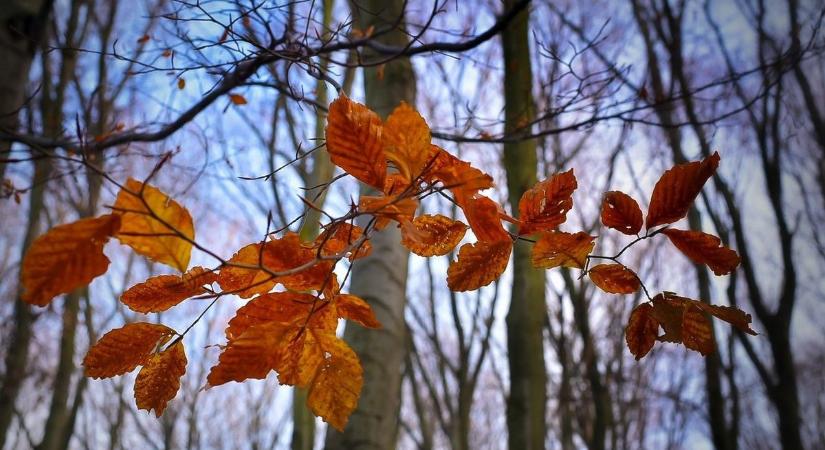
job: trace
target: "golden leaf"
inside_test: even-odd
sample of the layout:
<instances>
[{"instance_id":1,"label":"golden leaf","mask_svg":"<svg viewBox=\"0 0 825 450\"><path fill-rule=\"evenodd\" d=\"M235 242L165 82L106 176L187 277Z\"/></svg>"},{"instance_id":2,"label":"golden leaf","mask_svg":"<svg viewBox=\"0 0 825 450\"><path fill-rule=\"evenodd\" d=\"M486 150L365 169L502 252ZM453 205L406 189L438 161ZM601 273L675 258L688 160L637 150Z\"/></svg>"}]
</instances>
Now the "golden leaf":
<instances>
[{"instance_id":1,"label":"golden leaf","mask_svg":"<svg viewBox=\"0 0 825 450\"><path fill-rule=\"evenodd\" d=\"M317 373L309 387L307 403L309 407L313 412L339 431L343 431L350 415L356 408L363 384L363 370L356 354L344 341L338 338L332 333L316 333L315 338L324 356Z\"/></svg>"},{"instance_id":2,"label":"golden leaf","mask_svg":"<svg viewBox=\"0 0 825 450\"><path fill-rule=\"evenodd\" d=\"M381 324L377 320L373 311L369 304L364 300L354 295L343 294L334 296L334 300L338 315L338 317L355 322L367 328L380 328Z\"/></svg>"},{"instance_id":3,"label":"golden leaf","mask_svg":"<svg viewBox=\"0 0 825 450\"><path fill-rule=\"evenodd\" d=\"M23 288L22 299L28 303L45 307L56 295L68 293L91 282L96 277L106 272L110 262L103 252L104 245L120 226L120 218L115 215L105 215L100 217L83 219L55 227L33 241L22 262L21 277Z\"/></svg>"},{"instance_id":4,"label":"golden leaf","mask_svg":"<svg viewBox=\"0 0 825 450\"><path fill-rule=\"evenodd\" d=\"M194 228L191 216L185 208L156 188L130 178L123 189L119 192L112 212L121 215L121 228L115 235L122 243L131 247L138 253L158 262L166 264L182 272L186 271L189 263L194 235Z\"/></svg>"},{"instance_id":5,"label":"golden leaf","mask_svg":"<svg viewBox=\"0 0 825 450\"><path fill-rule=\"evenodd\" d=\"M340 167L346 172L361 181L378 189L383 189L387 169L386 156L383 149L382 138L382 121L376 114L364 105L351 101L348 97L342 95L330 104L326 129L326 147L333 163Z\"/></svg>"},{"instance_id":6,"label":"golden leaf","mask_svg":"<svg viewBox=\"0 0 825 450\"><path fill-rule=\"evenodd\" d=\"M409 184L423 175L428 165L433 163L436 154L431 145L430 128L420 114L403 101L389 116L384 125L382 138L386 158L393 162L400 173Z\"/></svg>"}]
</instances>

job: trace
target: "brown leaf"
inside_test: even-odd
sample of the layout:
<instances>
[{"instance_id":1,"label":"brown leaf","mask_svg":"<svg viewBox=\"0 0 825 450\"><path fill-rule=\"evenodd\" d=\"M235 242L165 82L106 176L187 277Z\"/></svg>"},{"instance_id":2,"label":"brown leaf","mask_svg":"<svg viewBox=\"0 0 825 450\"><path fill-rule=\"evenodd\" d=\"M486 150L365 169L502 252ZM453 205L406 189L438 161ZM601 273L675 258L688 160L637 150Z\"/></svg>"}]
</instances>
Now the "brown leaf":
<instances>
[{"instance_id":1,"label":"brown leaf","mask_svg":"<svg viewBox=\"0 0 825 450\"><path fill-rule=\"evenodd\" d=\"M203 286L213 283L217 278L217 274L201 267L195 267L180 276L174 275L164 275L153 277L128 289L120 298L121 302L134 311L142 313L159 312L164 311L191 297L208 292Z\"/></svg>"},{"instance_id":2,"label":"brown leaf","mask_svg":"<svg viewBox=\"0 0 825 450\"><path fill-rule=\"evenodd\" d=\"M723 246L720 239L716 236L698 231L689 231L674 229L667 229L662 231L679 250L695 263L707 265L717 275L724 275L730 273L739 265L740 259L737 253L733 250Z\"/></svg>"},{"instance_id":3,"label":"brown leaf","mask_svg":"<svg viewBox=\"0 0 825 450\"><path fill-rule=\"evenodd\" d=\"M519 211L521 223L519 230L520 235L530 234L541 231L550 231L557 227L565 221L567 212L572 208L573 204L572 194L577 187L577 181L572 168L566 172L555 174L551 178L538 183L523 194L519 203Z\"/></svg>"},{"instance_id":4,"label":"brown leaf","mask_svg":"<svg viewBox=\"0 0 825 450\"><path fill-rule=\"evenodd\" d=\"M271 322L279 323L285 326L302 319L305 324L311 312L326 301L318 300L314 295L294 292L277 292L275 293L263 294L254 298L238 309L235 316L230 320L226 332L226 337L230 341L238 338L249 328ZM338 321L332 323L322 324L327 328L334 330Z\"/></svg>"},{"instance_id":5,"label":"brown leaf","mask_svg":"<svg viewBox=\"0 0 825 450\"><path fill-rule=\"evenodd\" d=\"M457 259L449 264L447 282L450 289L454 291L466 291L475 290L487 285L499 278L507 266L512 248L512 241L508 240L490 242L480 241L473 244L465 244L460 248Z\"/></svg>"},{"instance_id":6,"label":"brown leaf","mask_svg":"<svg viewBox=\"0 0 825 450\"><path fill-rule=\"evenodd\" d=\"M694 200L700 192L705 183L715 172L718 167L720 159L719 154L715 153L704 160L677 165L665 172L655 185L651 198L646 223L648 229L655 226L675 222L686 216Z\"/></svg>"},{"instance_id":7,"label":"brown leaf","mask_svg":"<svg viewBox=\"0 0 825 450\"><path fill-rule=\"evenodd\" d=\"M451 190L456 197L470 198L478 191L493 187L494 183L491 176L474 167L469 163L458 158L438 146L433 145L434 158L423 177L427 182L434 183L440 182L446 187Z\"/></svg>"},{"instance_id":8,"label":"brown leaf","mask_svg":"<svg viewBox=\"0 0 825 450\"><path fill-rule=\"evenodd\" d=\"M111 330L99 339L95 345L90 348L85 357L83 363L86 376L94 378L106 378L127 373L133 370L139 365L143 365L149 357L165 339L174 335L175 331L163 325L139 322L127 324L123 327Z\"/></svg>"},{"instance_id":9,"label":"brown leaf","mask_svg":"<svg viewBox=\"0 0 825 450\"><path fill-rule=\"evenodd\" d=\"M453 220L443 215L422 215L415 218L409 227L402 227L402 244L413 253L425 257L445 255L451 251L463 238L468 227L463 222Z\"/></svg>"},{"instance_id":10,"label":"brown leaf","mask_svg":"<svg viewBox=\"0 0 825 450\"><path fill-rule=\"evenodd\" d=\"M640 287L640 281L634 272L621 264L601 264L589 269L588 274L595 285L606 292L614 294L628 294L636 292Z\"/></svg>"},{"instance_id":11,"label":"brown leaf","mask_svg":"<svg viewBox=\"0 0 825 450\"><path fill-rule=\"evenodd\" d=\"M247 101L243 95L237 94L229 94L229 97L232 104L237 105L243 105L247 104Z\"/></svg>"},{"instance_id":12,"label":"brown leaf","mask_svg":"<svg viewBox=\"0 0 825 450\"><path fill-rule=\"evenodd\" d=\"M149 411L154 409L157 417L161 416L166 407L167 403L175 397L180 387L180 378L185 374L187 361L184 349L183 343L179 341L162 352L152 355L140 370L135 381L134 394L138 408Z\"/></svg>"},{"instance_id":13,"label":"brown leaf","mask_svg":"<svg viewBox=\"0 0 825 450\"><path fill-rule=\"evenodd\" d=\"M247 379L264 379L279 363L283 354L283 346L285 337L290 328L278 322L268 322L252 326L247 329L238 337L230 341L219 356L218 364L212 367L207 377L208 386L217 386L232 381L241 382Z\"/></svg>"},{"instance_id":14,"label":"brown leaf","mask_svg":"<svg viewBox=\"0 0 825 450\"><path fill-rule=\"evenodd\" d=\"M183 90L185 88L186 84L186 83L185 79L181 77L182 78L178 78L177 82L177 86L179 90Z\"/></svg>"},{"instance_id":15,"label":"brown leaf","mask_svg":"<svg viewBox=\"0 0 825 450\"><path fill-rule=\"evenodd\" d=\"M606 227L615 229L627 235L636 235L640 231L643 224L642 212L637 202L630 196L620 191L610 191L605 194L601 209L601 218L602 222Z\"/></svg>"},{"instance_id":16,"label":"brown leaf","mask_svg":"<svg viewBox=\"0 0 825 450\"><path fill-rule=\"evenodd\" d=\"M625 332L625 337L628 348L637 360L643 358L653 347L657 337L659 324L653 316L653 307L648 303L642 303L633 310L629 319Z\"/></svg>"},{"instance_id":17,"label":"brown leaf","mask_svg":"<svg viewBox=\"0 0 825 450\"><path fill-rule=\"evenodd\" d=\"M121 216L121 228L115 235L123 244L129 246L138 253L158 262L166 264L182 272L186 271L190 258L194 233L194 228L191 216L185 208L155 187L130 178L118 195L112 211Z\"/></svg>"},{"instance_id":18,"label":"brown leaf","mask_svg":"<svg viewBox=\"0 0 825 450\"><path fill-rule=\"evenodd\" d=\"M327 118L326 135L326 147L332 162L357 179L377 189L383 189L387 169L386 156L383 149L382 136L383 125L381 119L372 111L364 105L351 101L348 97L342 95L330 105Z\"/></svg>"},{"instance_id":19,"label":"brown leaf","mask_svg":"<svg viewBox=\"0 0 825 450\"><path fill-rule=\"evenodd\" d=\"M115 215L105 215L100 217L83 219L55 227L33 241L22 262L21 279L23 290L22 299L28 303L44 307L57 295L68 293L91 282L95 278L106 272L110 262L103 252L104 245L120 226L120 218Z\"/></svg>"},{"instance_id":20,"label":"brown leaf","mask_svg":"<svg viewBox=\"0 0 825 450\"><path fill-rule=\"evenodd\" d=\"M704 314L700 308L693 304L686 304L683 309L682 328L682 339L685 346L690 349L700 352L703 356L707 356L715 350L715 341L711 322L709 318Z\"/></svg>"},{"instance_id":21,"label":"brown leaf","mask_svg":"<svg viewBox=\"0 0 825 450\"><path fill-rule=\"evenodd\" d=\"M731 306L712 305L697 301L696 306L700 309L709 314L732 325L741 331L753 335L757 335L758 333L751 329L750 324L752 320L751 316L738 308Z\"/></svg>"},{"instance_id":22,"label":"brown leaf","mask_svg":"<svg viewBox=\"0 0 825 450\"><path fill-rule=\"evenodd\" d=\"M533 247L532 254L533 267L549 269L557 267L583 268L587 257L595 246L594 237L584 232L570 233L558 231L551 231L542 235Z\"/></svg>"}]
</instances>

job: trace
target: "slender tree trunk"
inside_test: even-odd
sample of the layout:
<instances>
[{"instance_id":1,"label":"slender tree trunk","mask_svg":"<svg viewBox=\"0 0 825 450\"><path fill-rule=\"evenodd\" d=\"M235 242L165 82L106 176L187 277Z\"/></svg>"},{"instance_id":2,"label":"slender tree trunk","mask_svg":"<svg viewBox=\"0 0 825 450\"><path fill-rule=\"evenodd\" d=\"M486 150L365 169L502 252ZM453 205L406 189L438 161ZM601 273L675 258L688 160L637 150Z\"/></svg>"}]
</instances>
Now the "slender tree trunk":
<instances>
[{"instance_id":1,"label":"slender tree trunk","mask_svg":"<svg viewBox=\"0 0 825 450\"><path fill-rule=\"evenodd\" d=\"M532 267L530 256L530 246L518 240L514 246L513 265L513 279L510 305L506 319L510 376L510 391L507 403L508 442L510 449L543 449L546 430L546 386L547 378L544 360L543 327L546 313L544 289L545 285L544 272ZM535 119L532 92L532 78L528 28L529 14L526 10L521 12L502 33L504 61L505 128L508 133L518 132ZM504 167L506 171L510 205L515 210L523 193L537 182L537 149L534 139L521 142L504 144ZM505 1L505 9L513 6L514 1Z\"/></svg>"},{"instance_id":2,"label":"slender tree trunk","mask_svg":"<svg viewBox=\"0 0 825 450\"><path fill-rule=\"evenodd\" d=\"M393 449L396 445L401 388L402 368L407 347L404 314L406 299L406 286L408 253L400 244L400 231L393 225L372 236L372 255L355 263L353 268L350 291L366 300L373 308L383 328L377 330L370 330L357 326L346 326L344 337L360 357L364 370L364 385L358 406L342 434L329 427L326 438L326 449ZM409 59L396 59L380 67L368 67L364 69L364 84L367 105L384 118L402 101L415 104L415 76ZM363 31L373 26L378 29L397 24L403 24L404 0L366 0L351 3L354 17ZM380 36L377 40L394 45L407 45L407 35L399 28Z\"/></svg>"}]
</instances>

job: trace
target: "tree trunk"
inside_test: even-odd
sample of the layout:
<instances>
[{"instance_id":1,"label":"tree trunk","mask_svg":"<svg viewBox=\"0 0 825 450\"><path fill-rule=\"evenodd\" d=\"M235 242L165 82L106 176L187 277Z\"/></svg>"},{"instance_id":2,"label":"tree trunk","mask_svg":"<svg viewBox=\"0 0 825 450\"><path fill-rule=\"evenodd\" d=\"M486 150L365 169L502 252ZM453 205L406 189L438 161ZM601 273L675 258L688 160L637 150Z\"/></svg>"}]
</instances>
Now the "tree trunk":
<instances>
[{"instance_id":1,"label":"tree trunk","mask_svg":"<svg viewBox=\"0 0 825 450\"><path fill-rule=\"evenodd\" d=\"M329 427L326 438L326 449L393 449L396 445L401 388L402 370L406 349L405 307L408 252L400 244L400 230L393 225L372 236L373 251L370 256L354 263L350 291L366 300L373 308L382 328L375 331L356 326L346 326L344 338L360 357L364 370L364 385L358 405L342 434ZM402 101L415 104L415 76L409 59L396 59L380 67L364 67L364 86L366 94L366 104L384 118ZM374 26L377 30L397 23L403 25L403 0L368 0L351 3L354 15L362 31ZM377 40L389 44L406 46L407 37L401 26L381 36Z\"/></svg>"},{"instance_id":2,"label":"tree trunk","mask_svg":"<svg viewBox=\"0 0 825 450\"><path fill-rule=\"evenodd\" d=\"M544 360L543 337L543 326L546 313L544 289L545 285L544 272L532 267L530 256L530 247L526 242L517 241L514 247L513 264L513 279L510 305L506 319L508 343L508 355L510 375L510 391L507 404L508 444L511 449L543 449L545 437L546 386L547 378ZM505 130L509 133L517 133L535 119L532 92L532 80L528 25L529 15L526 9L520 13L502 33L504 68ZM521 142L505 144L503 162L506 172L509 197L511 208L516 211L521 195L537 182L537 149L535 140L526 140ZM505 8L512 8L514 1L505 1Z\"/></svg>"}]
</instances>

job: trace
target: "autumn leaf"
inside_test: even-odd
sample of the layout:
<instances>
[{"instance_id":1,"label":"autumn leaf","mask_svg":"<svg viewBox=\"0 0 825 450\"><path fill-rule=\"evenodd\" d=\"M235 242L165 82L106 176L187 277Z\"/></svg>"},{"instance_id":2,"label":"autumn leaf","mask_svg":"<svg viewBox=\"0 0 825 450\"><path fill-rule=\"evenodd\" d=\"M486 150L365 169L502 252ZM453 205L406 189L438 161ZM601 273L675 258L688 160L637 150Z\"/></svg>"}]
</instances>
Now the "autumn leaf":
<instances>
[{"instance_id":1,"label":"autumn leaf","mask_svg":"<svg viewBox=\"0 0 825 450\"><path fill-rule=\"evenodd\" d=\"M143 44L149 41L152 38L147 34L142 35L137 41L138 44Z\"/></svg>"},{"instance_id":2,"label":"autumn leaf","mask_svg":"<svg viewBox=\"0 0 825 450\"><path fill-rule=\"evenodd\" d=\"M83 365L86 376L94 378L107 378L131 372L139 365L143 365L149 357L165 339L174 335L175 331L163 325L139 322L127 324L123 327L111 330L99 339L88 351L83 361Z\"/></svg>"},{"instance_id":3,"label":"autumn leaf","mask_svg":"<svg viewBox=\"0 0 825 450\"><path fill-rule=\"evenodd\" d=\"M448 274L447 282L450 289L454 291L466 291L475 290L487 285L499 278L507 266L512 248L512 240L502 240L492 242L480 241L473 244L464 244L459 250L457 260L450 263L447 274Z\"/></svg>"},{"instance_id":4,"label":"autumn leaf","mask_svg":"<svg viewBox=\"0 0 825 450\"><path fill-rule=\"evenodd\" d=\"M639 233L643 224L642 212L637 202L630 196L620 191L610 191L605 194L601 208L601 218L602 222L606 227L614 229L628 235L635 235Z\"/></svg>"},{"instance_id":5,"label":"autumn leaf","mask_svg":"<svg viewBox=\"0 0 825 450\"><path fill-rule=\"evenodd\" d=\"M425 257L445 255L451 251L463 238L468 227L463 222L453 220L445 216L437 214L438 215L422 215L417 217L411 222L409 227L402 227L402 238L401 243L413 253Z\"/></svg>"},{"instance_id":6,"label":"autumn leaf","mask_svg":"<svg viewBox=\"0 0 825 450\"><path fill-rule=\"evenodd\" d=\"M322 256L338 255L346 251L347 258L351 261L368 256L372 250L371 242L367 239L359 242L362 238L363 234L363 229L359 226L344 222L335 222L326 229L315 239L314 248L320 248Z\"/></svg>"},{"instance_id":7,"label":"autumn leaf","mask_svg":"<svg viewBox=\"0 0 825 450\"><path fill-rule=\"evenodd\" d=\"M498 204L488 197L481 195L477 195L459 202L459 203L472 230L478 240L484 242L508 241L512 239L508 233L504 228L501 222L500 216L500 212Z\"/></svg>"},{"instance_id":8,"label":"autumn leaf","mask_svg":"<svg viewBox=\"0 0 825 450\"><path fill-rule=\"evenodd\" d=\"M180 387L180 378L185 374L187 361L185 354L183 343L179 341L162 352L151 355L139 372L135 381L134 392L136 403L139 409L150 411L154 409L157 417L161 416L166 407L167 403L175 397Z\"/></svg>"},{"instance_id":9,"label":"autumn leaf","mask_svg":"<svg viewBox=\"0 0 825 450\"><path fill-rule=\"evenodd\" d=\"M384 124L382 140L386 157L393 163L408 184L412 182L423 174L428 165L434 163L435 152L431 147L431 142L430 128L420 114L403 101L390 115Z\"/></svg>"},{"instance_id":10,"label":"autumn leaf","mask_svg":"<svg viewBox=\"0 0 825 450\"><path fill-rule=\"evenodd\" d=\"M283 339L284 345L283 356L278 363L275 369L278 373L278 380L282 384L306 388L310 385L324 359L324 354L316 339L316 334L307 329L299 327L291 327Z\"/></svg>"},{"instance_id":11,"label":"autumn leaf","mask_svg":"<svg viewBox=\"0 0 825 450\"><path fill-rule=\"evenodd\" d=\"M573 170L571 169L566 172L556 174L549 179L540 182L524 192L519 203L519 211L521 223L519 230L520 235L530 234L540 231L551 231L565 221L567 212L572 208L573 204L572 194L578 186Z\"/></svg>"},{"instance_id":12,"label":"autumn leaf","mask_svg":"<svg viewBox=\"0 0 825 450\"><path fill-rule=\"evenodd\" d=\"M369 304L364 300L354 295L344 294L333 297L339 318L355 322L362 326L369 328L380 328L381 324L377 320L373 311Z\"/></svg>"},{"instance_id":13,"label":"autumn leaf","mask_svg":"<svg viewBox=\"0 0 825 450\"><path fill-rule=\"evenodd\" d=\"M287 325L297 320L308 323L310 316L315 308L319 308L321 304L326 302L318 299L313 295L304 293L292 292L278 292L274 293L263 294L251 300L237 310L235 315L229 322L226 332L227 339L231 341L238 338L249 328L271 322ZM327 316L317 315L317 320L313 322L312 326L326 329L335 330L338 322L334 319L330 322Z\"/></svg>"},{"instance_id":14,"label":"autumn leaf","mask_svg":"<svg viewBox=\"0 0 825 450\"><path fill-rule=\"evenodd\" d=\"M228 343L220 355L218 363L212 367L207 377L208 386L217 386L232 381L241 382L247 379L264 379L278 364L283 354L282 346L287 332L290 328L278 322L268 322L252 326L247 329L239 336Z\"/></svg>"},{"instance_id":15,"label":"autumn leaf","mask_svg":"<svg viewBox=\"0 0 825 450\"><path fill-rule=\"evenodd\" d=\"M209 291L202 286L208 285L217 280L217 273L200 267L194 267L182 275L162 275L150 278L143 282L133 286L123 293L120 299L122 303L134 311L142 313L159 312L164 311L178 304L186 299Z\"/></svg>"},{"instance_id":16,"label":"autumn leaf","mask_svg":"<svg viewBox=\"0 0 825 450\"><path fill-rule=\"evenodd\" d=\"M642 303L635 308L632 312L625 331L625 337L628 348L637 360L643 358L653 347L657 338L659 324L653 316L653 306L649 303Z\"/></svg>"},{"instance_id":17,"label":"autumn leaf","mask_svg":"<svg viewBox=\"0 0 825 450\"><path fill-rule=\"evenodd\" d=\"M243 105L247 104L247 101L243 95L237 94L229 94L229 97L232 104L237 105Z\"/></svg>"},{"instance_id":18,"label":"autumn leaf","mask_svg":"<svg viewBox=\"0 0 825 450\"><path fill-rule=\"evenodd\" d=\"M737 253L733 250L722 245L720 238L713 235L697 231L689 231L674 229L666 229L662 231L679 250L695 263L707 265L717 275L724 275L730 273L739 265L740 259Z\"/></svg>"},{"instance_id":19,"label":"autumn leaf","mask_svg":"<svg viewBox=\"0 0 825 450\"><path fill-rule=\"evenodd\" d=\"M655 226L675 222L686 216L691 206L707 180L716 172L720 159L718 152L702 161L698 161L677 165L665 172L655 185L652 193L645 226L649 229Z\"/></svg>"},{"instance_id":20,"label":"autumn leaf","mask_svg":"<svg viewBox=\"0 0 825 450\"><path fill-rule=\"evenodd\" d=\"M115 215L105 215L100 217L83 219L55 227L33 241L22 262L21 281L23 288L22 298L25 302L44 307L57 295L68 293L91 282L95 278L106 272L110 262L103 252L104 245L120 226L120 217Z\"/></svg>"},{"instance_id":21,"label":"autumn leaf","mask_svg":"<svg viewBox=\"0 0 825 450\"><path fill-rule=\"evenodd\" d=\"M383 125L381 119L372 111L364 105L352 101L347 97L342 95L330 105L327 118L326 135L326 147L332 162L357 179L377 189L383 189L387 169L386 156L383 149L382 136Z\"/></svg>"},{"instance_id":22,"label":"autumn leaf","mask_svg":"<svg viewBox=\"0 0 825 450\"><path fill-rule=\"evenodd\" d=\"M396 195L390 196L366 196L362 195L359 200L358 208L360 212L373 215L377 218L375 225L376 230L381 230L392 220L399 222L411 221L418 206L418 201L414 198Z\"/></svg>"},{"instance_id":23,"label":"autumn leaf","mask_svg":"<svg viewBox=\"0 0 825 450\"><path fill-rule=\"evenodd\" d=\"M177 87L179 90L183 90L185 88L186 84L186 83L185 79L181 77L182 78L178 78L177 83Z\"/></svg>"},{"instance_id":24,"label":"autumn leaf","mask_svg":"<svg viewBox=\"0 0 825 450\"><path fill-rule=\"evenodd\" d=\"M235 253L220 270L217 281L223 291L235 294L242 298L248 298L260 293L269 292L276 284L275 277L257 267L264 260L263 245L259 243L253 243L245 246Z\"/></svg>"},{"instance_id":25,"label":"autumn leaf","mask_svg":"<svg viewBox=\"0 0 825 450\"><path fill-rule=\"evenodd\" d=\"M311 411L342 433L350 416L357 406L363 383L363 370L356 354L344 341L338 338L333 334L319 333L315 335L319 346L323 352L324 357L308 391L307 403Z\"/></svg>"},{"instance_id":26,"label":"autumn leaf","mask_svg":"<svg viewBox=\"0 0 825 450\"><path fill-rule=\"evenodd\" d=\"M438 146L432 145L431 149L435 152L433 161L428 167L423 177L427 182L434 183L440 182L446 187L451 190L456 197L470 198L477 192L494 186L493 180L491 176L474 167L469 163L458 158Z\"/></svg>"},{"instance_id":27,"label":"autumn leaf","mask_svg":"<svg viewBox=\"0 0 825 450\"><path fill-rule=\"evenodd\" d=\"M138 253L158 262L166 264L182 272L186 271L189 263L194 235L194 228L191 216L185 208L155 187L130 178L123 189L119 192L112 211L121 216L121 228L115 235L124 245L128 245Z\"/></svg>"},{"instance_id":28,"label":"autumn leaf","mask_svg":"<svg viewBox=\"0 0 825 450\"><path fill-rule=\"evenodd\" d=\"M558 231L551 231L542 235L533 247L532 254L533 267L549 269L557 267L583 268L587 257L595 246L594 237L584 232L570 233Z\"/></svg>"},{"instance_id":29,"label":"autumn leaf","mask_svg":"<svg viewBox=\"0 0 825 450\"><path fill-rule=\"evenodd\" d=\"M689 349L697 351L705 357L715 350L715 341L713 333L712 325L709 318L695 305L688 304L683 307L682 328L682 340L684 345Z\"/></svg>"},{"instance_id":30,"label":"autumn leaf","mask_svg":"<svg viewBox=\"0 0 825 450\"><path fill-rule=\"evenodd\" d=\"M607 293L620 294L628 294L636 292L640 287L640 282L636 274L631 270L621 264L601 264L589 269L588 274L594 284Z\"/></svg>"}]
</instances>

